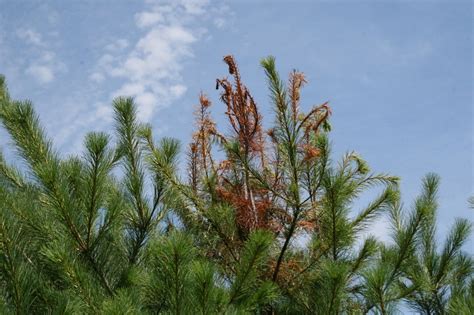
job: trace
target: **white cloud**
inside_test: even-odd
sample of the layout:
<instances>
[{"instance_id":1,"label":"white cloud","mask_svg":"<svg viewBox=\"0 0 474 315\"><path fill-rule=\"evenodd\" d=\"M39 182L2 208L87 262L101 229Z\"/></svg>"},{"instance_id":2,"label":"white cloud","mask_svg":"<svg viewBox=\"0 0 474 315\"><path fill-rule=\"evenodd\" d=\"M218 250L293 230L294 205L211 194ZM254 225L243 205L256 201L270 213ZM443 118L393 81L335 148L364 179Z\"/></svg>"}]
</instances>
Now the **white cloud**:
<instances>
[{"instance_id":1,"label":"white cloud","mask_svg":"<svg viewBox=\"0 0 474 315\"><path fill-rule=\"evenodd\" d=\"M137 118L140 120L145 121L149 121L151 118L153 114L155 105L156 105L158 100L154 93L149 92L145 92L143 93L139 93L136 97L136 101L140 106L137 114Z\"/></svg>"},{"instance_id":2,"label":"white cloud","mask_svg":"<svg viewBox=\"0 0 474 315\"><path fill-rule=\"evenodd\" d=\"M216 28L221 29L227 28L233 24L234 22L234 14L231 10L230 7L225 4L215 7L213 7L213 23Z\"/></svg>"},{"instance_id":3,"label":"white cloud","mask_svg":"<svg viewBox=\"0 0 474 315\"><path fill-rule=\"evenodd\" d=\"M85 130L106 130L113 121L113 108L109 105L112 98L120 95L133 96L138 106L138 117L145 121L150 121L158 110L170 105L186 93L187 87L183 78L185 61L193 57L194 45L208 38L208 28L216 28L215 19L224 15L219 12L220 5L209 5L209 1L165 0L146 0L146 7L134 16L136 28L124 35L120 34L106 42L95 66L90 71L88 84L73 91L59 104L63 109L60 114L52 108L48 129L58 131L53 133L54 140L64 153L77 153L81 151ZM53 47L57 47L60 34L55 27L41 33L26 25L12 34L23 43L26 63L22 63L22 70L41 84L51 84L58 80L60 73L66 70L65 64L61 63ZM60 16L51 16L48 23L55 24ZM166 130L168 126L160 125L159 132ZM5 32L0 28L0 42ZM5 46L0 44L0 58ZM95 102L92 98L99 98L100 102Z\"/></svg>"},{"instance_id":4,"label":"white cloud","mask_svg":"<svg viewBox=\"0 0 474 315\"><path fill-rule=\"evenodd\" d=\"M42 35L33 29L29 28L21 28L16 31L16 35L25 43L27 44L27 48L31 55L29 63L25 69L25 73L32 76L39 84L46 84L52 82L55 78L57 73L66 70L66 66L56 58L56 54L48 47L52 46L48 42L44 40Z\"/></svg>"},{"instance_id":5,"label":"white cloud","mask_svg":"<svg viewBox=\"0 0 474 315\"><path fill-rule=\"evenodd\" d=\"M120 36L112 40L104 46L103 53L98 59L96 65L89 74L90 86L95 97L102 93L103 98L99 103L90 102L91 106L86 110L79 109L87 107L84 99L77 100L77 96L73 96L66 105L68 109L72 106L79 111L69 110L67 117L63 117L59 120L57 128L61 128L61 132L55 140L64 146L61 148L67 152L78 152L82 146L80 141L85 130L96 129L103 130L108 127L113 120L113 110L110 105L111 99L120 96L133 96L137 105L139 119L143 121L150 121L159 110L171 104L185 94L187 89L183 76L183 67L186 60L193 57L193 47L207 35L207 27L216 27L214 21L217 16L223 16L220 5L209 6L208 1L170 0L166 2L162 1L146 0L147 8L135 14L135 23L139 36L135 38ZM167 125L160 125L159 132L167 129ZM107 87L98 85L107 82Z\"/></svg>"},{"instance_id":6,"label":"white cloud","mask_svg":"<svg viewBox=\"0 0 474 315\"><path fill-rule=\"evenodd\" d=\"M122 84L110 94L111 98L122 95L134 97L138 107L138 116L148 122L157 110L166 106L183 95L187 89L182 79L183 64L187 59L193 57L193 45L198 42L207 31L203 25L205 21L214 22L208 0L180 0L178 1L148 1L148 9L135 14L135 22L138 28L142 29L143 34L126 54L119 55L116 51L129 47L128 42L120 42L116 40L105 47L105 53L98 61L97 68L89 77L95 82L102 82L107 77L124 80Z\"/></svg>"},{"instance_id":7,"label":"white cloud","mask_svg":"<svg viewBox=\"0 0 474 315\"><path fill-rule=\"evenodd\" d=\"M110 122L113 120L113 110L111 106L110 105L98 104L96 107L95 115L93 115L97 118L98 118L103 121Z\"/></svg>"},{"instance_id":8,"label":"white cloud","mask_svg":"<svg viewBox=\"0 0 474 315\"><path fill-rule=\"evenodd\" d=\"M142 12L135 15L136 22L139 27L142 28L148 27L153 25L161 21L163 21L163 15L159 12Z\"/></svg>"},{"instance_id":9,"label":"white cloud","mask_svg":"<svg viewBox=\"0 0 474 315\"><path fill-rule=\"evenodd\" d=\"M219 17L213 20L215 21L213 22L216 27L220 29L224 27L226 23L225 19L221 17Z\"/></svg>"},{"instance_id":10,"label":"white cloud","mask_svg":"<svg viewBox=\"0 0 474 315\"><path fill-rule=\"evenodd\" d=\"M109 51L114 52L122 50L128 47L129 46L129 42L125 39L119 39L114 42L106 46L105 49Z\"/></svg>"},{"instance_id":11,"label":"white cloud","mask_svg":"<svg viewBox=\"0 0 474 315\"><path fill-rule=\"evenodd\" d=\"M183 1L183 4L187 13L196 15L200 15L205 13L206 7L209 3L209 0L185 0L187 1Z\"/></svg>"},{"instance_id":12,"label":"white cloud","mask_svg":"<svg viewBox=\"0 0 474 315\"><path fill-rule=\"evenodd\" d=\"M43 84L51 82L54 79L54 75L53 71L50 67L43 65L31 65L26 69L26 73L32 75L38 82Z\"/></svg>"},{"instance_id":13,"label":"white cloud","mask_svg":"<svg viewBox=\"0 0 474 315\"><path fill-rule=\"evenodd\" d=\"M182 96L186 91L187 90L186 86L179 84L173 86L172 87L171 85L170 90L173 96L178 97Z\"/></svg>"},{"instance_id":14,"label":"white cloud","mask_svg":"<svg viewBox=\"0 0 474 315\"><path fill-rule=\"evenodd\" d=\"M115 60L114 56L111 56L113 55L107 53L107 54L104 55L99 59L98 64L99 67L105 69L110 68L112 64Z\"/></svg>"},{"instance_id":15,"label":"white cloud","mask_svg":"<svg viewBox=\"0 0 474 315\"><path fill-rule=\"evenodd\" d=\"M110 70L110 74L113 76L129 78L136 81L141 80L158 80L173 76L181 70L181 63L184 57L188 57L193 56L189 45L196 41L196 37L187 29L181 26L157 26L146 34L144 37L139 40L131 54L120 64L116 67Z\"/></svg>"},{"instance_id":16,"label":"white cloud","mask_svg":"<svg viewBox=\"0 0 474 315\"><path fill-rule=\"evenodd\" d=\"M145 88L146 90L145 86L139 83L128 83L126 84L125 84L118 90L113 93L112 96L115 97L126 95L138 95L145 92Z\"/></svg>"},{"instance_id":17,"label":"white cloud","mask_svg":"<svg viewBox=\"0 0 474 315\"><path fill-rule=\"evenodd\" d=\"M104 75L101 73L99 72L96 72L92 73L89 77L89 79L93 81L93 82L100 83L104 81L105 79Z\"/></svg>"},{"instance_id":18,"label":"white cloud","mask_svg":"<svg viewBox=\"0 0 474 315\"><path fill-rule=\"evenodd\" d=\"M42 40L42 36L39 33L32 29L18 29L16 33L19 38L30 44L38 46L43 46L44 44Z\"/></svg>"}]
</instances>

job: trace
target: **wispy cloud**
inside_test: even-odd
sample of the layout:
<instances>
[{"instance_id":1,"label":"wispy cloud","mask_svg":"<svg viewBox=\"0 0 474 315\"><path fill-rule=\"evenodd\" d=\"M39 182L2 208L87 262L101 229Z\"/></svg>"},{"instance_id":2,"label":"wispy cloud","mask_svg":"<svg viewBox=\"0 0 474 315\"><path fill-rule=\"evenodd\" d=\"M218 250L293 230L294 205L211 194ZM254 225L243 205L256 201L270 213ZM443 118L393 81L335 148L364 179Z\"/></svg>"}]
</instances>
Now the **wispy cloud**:
<instances>
[{"instance_id":1,"label":"wispy cloud","mask_svg":"<svg viewBox=\"0 0 474 315\"><path fill-rule=\"evenodd\" d=\"M114 52L123 50L129 46L129 42L125 39L117 39L117 40L107 45L105 48L108 51Z\"/></svg>"},{"instance_id":2,"label":"wispy cloud","mask_svg":"<svg viewBox=\"0 0 474 315\"><path fill-rule=\"evenodd\" d=\"M55 78L56 74L66 70L65 65L57 59L56 55L52 50L48 48L48 44L40 33L31 28L21 28L16 31L17 37L25 43L31 51L31 56L35 56L30 59L29 64L26 66L25 73L33 77L39 84L46 84L52 82Z\"/></svg>"},{"instance_id":3,"label":"wispy cloud","mask_svg":"<svg viewBox=\"0 0 474 315\"><path fill-rule=\"evenodd\" d=\"M107 36L107 41L103 42L99 55L95 60L85 60L84 66L92 64L87 74L89 81L65 93L60 102L61 111L47 107L45 111L50 117L46 127L54 132L54 140L64 153L76 153L81 150L83 138L86 130L103 130L109 128L113 118L111 100L120 95L133 96L137 102L139 118L145 121L151 120L158 111L170 105L184 95L187 90L184 67L187 61L194 56L196 46L202 41L208 41L213 29L225 26L228 21L224 18L230 11L224 4L212 4L206 0L167 0L163 1L145 1L144 7L133 13L132 27L125 33L117 33L116 37ZM45 27L38 25L23 25L11 34L21 47L21 56L15 56L17 71L31 78L45 90L52 88L62 73L68 70L60 57L60 52L55 48L64 46L58 31L62 16L57 14L47 15L49 26ZM84 69L77 69L74 60L68 60L64 54L64 60L73 72ZM58 99L49 99L48 102L57 103ZM167 126L161 125L159 130L166 130ZM98 33L98 43L102 36ZM86 47L92 51L95 47ZM13 50L8 51L13 56ZM97 55L91 53L91 58Z\"/></svg>"},{"instance_id":4,"label":"wispy cloud","mask_svg":"<svg viewBox=\"0 0 474 315\"><path fill-rule=\"evenodd\" d=\"M182 77L183 65L187 58L193 58L193 44L197 43L208 31L201 21L210 19L213 11L209 8L209 0L181 0L179 1L148 1L147 9L134 15L137 28L141 29L143 34L125 54L121 53L128 45L128 41L122 40L117 40L106 46L104 55L100 59L96 70L89 77L96 82L102 82L107 77L121 79L123 83L110 94L111 98L121 95L134 96L138 106L139 119L150 120L158 109L165 107L185 93L187 88Z\"/></svg>"},{"instance_id":5,"label":"wispy cloud","mask_svg":"<svg viewBox=\"0 0 474 315\"><path fill-rule=\"evenodd\" d=\"M26 73L31 75L36 78L38 82L43 84L51 82L54 78L54 74L52 69L49 67L45 65L33 65L35 64L31 65L26 69Z\"/></svg>"},{"instance_id":6,"label":"wispy cloud","mask_svg":"<svg viewBox=\"0 0 474 315\"><path fill-rule=\"evenodd\" d=\"M32 29L27 29L21 28L23 29L18 29L16 33L18 37L26 42L26 43L31 44L37 46L44 46L44 44L42 40L42 36L39 33Z\"/></svg>"}]
</instances>

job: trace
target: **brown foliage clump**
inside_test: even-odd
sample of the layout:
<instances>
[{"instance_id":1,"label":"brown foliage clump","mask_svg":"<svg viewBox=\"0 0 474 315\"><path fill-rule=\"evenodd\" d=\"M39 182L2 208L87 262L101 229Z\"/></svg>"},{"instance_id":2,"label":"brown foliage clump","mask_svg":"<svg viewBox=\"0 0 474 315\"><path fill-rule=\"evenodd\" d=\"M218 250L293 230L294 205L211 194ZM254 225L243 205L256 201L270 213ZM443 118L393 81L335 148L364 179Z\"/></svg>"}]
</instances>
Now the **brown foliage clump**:
<instances>
[{"instance_id":1,"label":"brown foliage clump","mask_svg":"<svg viewBox=\"0 0 474 315\"><path fill-rule=\"evenodd\" d=\"M254 229L266 229L278 234L282 232L292 217L282 202L278 201L275 192L287 190L280 158L267 149L277 149L279 140L275 130L271 129L263 133L262 118L257 105L248 88L243 84L237 64L232 55L224 56L231 78L216 79L216 88L221 90L220 98L226 107L226 115L231 128L230 134L220 134L209 112L211 101L202 93L199 98L199 105L196 110L196 128L189 152L189 165L190 181L194 191L202 193L212 190L211 199L231 205L235 211L235 220L241 237L245 238ZM314 108L306 115L301 114L299 108L301 88L307 83L304 74L295 70L290 74L288 84L288 96L291 109L291 119L300 125L305 137L297 144L302 153L303 161L311 163L320 156L320 152L310 140L310 133L317 133L330 114L327 103ZM238 152L231 152L226 148L226 157L218 162L214 160L212 146L215 142L227 146L233 143L237 145ZM305 229L314 228L314 219L297 221L298 228ZM270 187L262 187L261 183L255 179L255 173L261 174L267 182L271 183ZM250 165L255 172L249 170ZM211 181L215 186L211 187Z\"/></svg>"}]
</instances>

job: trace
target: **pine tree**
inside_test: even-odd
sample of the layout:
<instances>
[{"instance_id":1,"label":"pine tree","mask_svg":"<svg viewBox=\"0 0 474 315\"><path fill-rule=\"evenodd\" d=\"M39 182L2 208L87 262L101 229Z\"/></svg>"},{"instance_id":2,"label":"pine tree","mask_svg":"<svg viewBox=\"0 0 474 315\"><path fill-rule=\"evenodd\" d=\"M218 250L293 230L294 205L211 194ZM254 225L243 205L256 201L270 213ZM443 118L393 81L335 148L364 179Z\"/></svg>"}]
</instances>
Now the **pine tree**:
<instances>
[{"instance_id":1,"label":"pine tree","mask_svg":"<svg viewBox=\"0 0 474 315\"><path fill-rule=\"evenodd\" d=\"M436 246L436 220L438 177L430 174L424 179L422 192L409 212L402 210L397 177L370 171L368 164L355 152L349 152L337 163L331 159L329 138L331 110L327 102L304 113L300 106L301 90L307 83L304 73L291 71L287 84L280 79L273 57L265 58L261 64L266 74L275 118L272 127L264 131L262 112L244 83L234 58L228 55L224 59L231 77L216 80L231 131L223 134L211 116L212 101L202 93L196 111L196 130L187 151L187 179L179 163L180 143L171 138L153 139L151 126L138 122L133 98L120 97L113 101L115 124L114 134L91 132L84 138L84 153L63 158L46 135L30 102L10 99L3 77L0 81L0 121L9 134L21 163L16 168L0 154L0 310L6 314L332 314L393 313L404 304L423 314L469 313L474 305L474 264L472 255L461 250L472 230L468 220L458 219L442 247ZM385 243L368 234L371 225L384 216L391 221L392 241ZM379 195L362 209L356 210L361 194L376 190Z\"/></svg>"},{"instance_id":2,"label":"pine tree","mask_svg":"<svg viewBox=\"0 0 474 315\"><path fill-rule=\"evenodd\" d=\"M211 101L201 94L197 115L197 127L189 151L189 189L183 196L199 206L187 209L182 220L192 216L198 217L196 226L191 221L187 228L200 234L203 250L225 265L231 265L239 260L238 252L250 232L263 229L272 234L274 239L268 272L262 277L278 285L281 296L277 304L269 305L269 309L300 313L336 313L357 303L347 299L360 271L377 250L375 238L368 237L359 251L354 249L354 245L366 227L397 199L397 177L370 173L367 163L354 152L345 155L339 165L333 165L329 157L330 151L328 138L330 109L327 103L314 107L306 114L300 110L300 91L306 80L302 72L292 71L287 88L276 71L274 58L263 59L262 65L268 78L271 98L276 118L274 126L264 134L262 124L262 117L249 91L243 83L237 65L231 55L224 59L233 78L233 84L227 79L217 80L217 87L223 89L221 100L225 103L232 134L224 135L219 132L209 113ZM380 196L355 216L351 218L352 205L359 195L372 186L383 186ZM226 154L223 160L217 162L212 145L222 148ZM305 240L307 244L302 248L297 243ZM231 268L228 276L234 277Z\"/></svg>"}]
</instances>

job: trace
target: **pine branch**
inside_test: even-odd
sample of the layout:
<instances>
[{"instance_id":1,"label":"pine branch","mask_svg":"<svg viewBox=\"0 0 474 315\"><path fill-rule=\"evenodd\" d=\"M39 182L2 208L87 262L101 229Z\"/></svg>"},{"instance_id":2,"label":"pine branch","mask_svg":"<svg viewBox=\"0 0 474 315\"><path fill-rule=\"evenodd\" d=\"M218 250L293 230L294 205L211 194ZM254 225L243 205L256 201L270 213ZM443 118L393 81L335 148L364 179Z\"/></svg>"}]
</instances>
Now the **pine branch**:
<instances>
[{"instance_id":1,"label":"pine branch","mask_svg":"<svg viewBox=\"0 0 474 315\"><path fill-rule=\"evenodd\" d=\"M269 233L262 231L256 231L251 234L248 240L245 244L237 269L235 279L232 285L229 304L238 303L255 288L259 270L265 262L272 239Z\"/></svg>"},{"instance_id":2,"label":"pine branch","mask_svg":"<svg viewBox=\"0 0 474 315\"><path fill-rule=\"evenodd\" d=\"M363 210L362 210L352 222L350 227L353 229L354 233L358 233L365 229L369 223L373 221L381 212L385 210L390 209L393 205L399 198L398 192L391 187L388 187L383 193L372 202Z\"/></svg>"}]
</instances>

